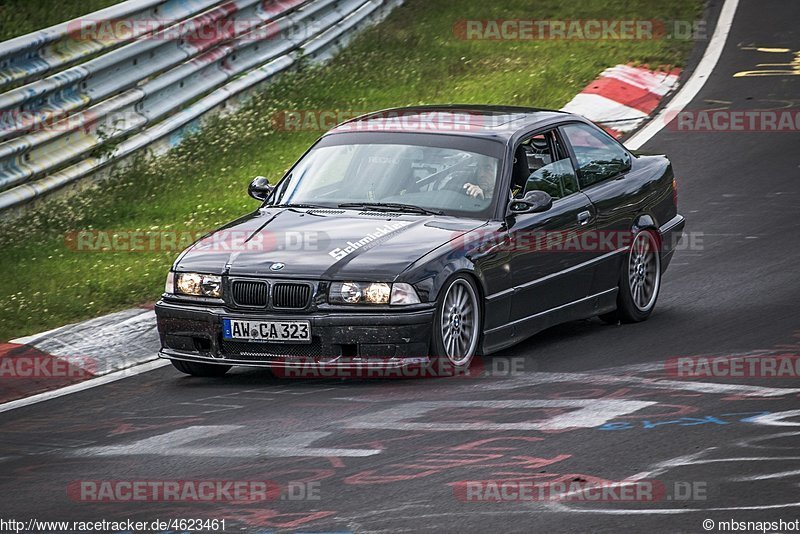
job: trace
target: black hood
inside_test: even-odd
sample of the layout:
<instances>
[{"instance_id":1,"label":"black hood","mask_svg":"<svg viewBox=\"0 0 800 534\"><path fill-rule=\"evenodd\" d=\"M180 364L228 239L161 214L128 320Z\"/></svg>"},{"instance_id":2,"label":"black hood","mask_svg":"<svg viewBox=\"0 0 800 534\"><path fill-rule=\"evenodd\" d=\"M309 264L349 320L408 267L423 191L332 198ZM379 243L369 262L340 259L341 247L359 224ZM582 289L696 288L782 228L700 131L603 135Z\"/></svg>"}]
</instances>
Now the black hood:
<instances>
[{"instance_id":1,"label":"black hood","mask_svg":"<svg viewBox=\"0 0 800 534\"><path fill-rule=\"evenodd\" d=\"M264 208L213 232L190 247L176 262L175 270L219 274L226 273L236 276L262 276L315 279L391 281L423 255L482 225L486 221L440 216L394 215L346 210L307 210L291 208ZM277 264L283 264L282 268L276 270Z\"/></svg>"}]
</instances>

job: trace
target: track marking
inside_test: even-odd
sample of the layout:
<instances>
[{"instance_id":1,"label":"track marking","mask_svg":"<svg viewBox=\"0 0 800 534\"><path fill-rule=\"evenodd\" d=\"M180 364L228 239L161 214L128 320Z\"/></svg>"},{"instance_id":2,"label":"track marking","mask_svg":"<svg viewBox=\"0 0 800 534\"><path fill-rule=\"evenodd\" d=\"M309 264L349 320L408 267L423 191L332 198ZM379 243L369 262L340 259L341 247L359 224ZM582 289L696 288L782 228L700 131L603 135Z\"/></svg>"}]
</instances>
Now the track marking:
<instances>
[{"instance_id":1,"label":"track marking","mask_svg":"<svg viewBox=\"0 0 800 534\"><path fill-rule=\"evenodd\" d=\"M670 380L640 377L636 376L621 376L601 374L581 373L529 373L524 376L486 385L482 388L489 390L509 390L544 384L563 382L573 382L594 385L623 384L637 386L650 389L685 391L713 394L721 394L757 397L777 397L796 394L800 393L800 388L774 388L732 383L700 382L692 380Z\"/></svg>"},{"instance_id":2,"label":"track marking","mask_svg":"<svg viewBox=\"0 0 800 534\"><path fill-rule=\"evenodd\" d=\"M710 447L703 450L663 461L657 463L652 469L629 476L625 480L637 481L655 478L668 471L673 467L688 465L692 465L698 462L701 458L718 447Z\"/></svg>"},{"instance_id":3,"label":"track marking","mask_svg":"<svg viewBox=\"0 0 800 534\"><path fill-rule=\"evenodd\" d=\"M787 446L763 445L758 443L767 442L773 440L787 437L800 436L800 432L785 432L781 433L754 437L743 440L738 443L739 446L747 448L766 449L791 450L795 451L797 447L795 445Z\"/></svg>"},{"instance_id":4,"label":"track marking","mask_svg":"<svg viewBox=\"0 0 800 534\"><path fill-rule=\"evenodd\" d=\"M347 428L368 429L453 431L558 430L574 428L592 428L657 403L648 401L580 399L566 399L564 400L494 400L486 401L423 401L404 403L397 406L352 419L346 422ZM544 408L573 408L577 410L548 418L542 421L517 423L442 423L410 422L406 420L422 417L430 413L455 408L473 408L471 407L505 409Z\"/></svg>"},{"instance_id":5,"label":"track marking","mask_svg":"<svg viewBox=\"0 0 800 534\"><path fill-rule=\"evenodd\" d=\"M769 510L800 507L800 502L796 502L772 505L757 505L753 506L697 508L664 509L658 508L632 509L615 509L577 508L567 507L560 503L554 502L552 511L565 511L571 513L588 513L614 515L643 515L662 514L667 515L719 511L746 511ZM560 506L564 510L557 510Z\"/></svg>"},{"instance_id":6,"label":"track marking","mask_svg":"<svg viewBox=\"0 0 800 534\"><path fill-rule=\"evenodd\" d=\"M788 410L790 411L777 412L752 418L750 422L761 425L780 426L800 426L800 422L792 421L785 421L785 419L790 418L800 417L800 410Z\"/></svg>"},{"instance_id":7,"label":"track marking","mask_svg":"<svg viewBox=\"0 0 800 534\"><path fill-rule=\"evenodd\" d=\"M738 506L702 508L683 508L607 509L573 507L557 501L545 503L549 511L575 513L592 513L616 515L639 514L663 514L667 515L716 511L764 510L800 507L800 502L793 502L770 505ZM726 458L702 458L709 453L719 449L716 447L711 447L698 452L659 462L650 470L638 473L624 479L625 482L653 479L662 475L674 467L729 462L768 461L782 461L799 458L797 457L748 457ZM787 471L785 472L729 479L735 481L752 481L779 478L800 474L800 471Z\"/></svg>"},{"instance_id":8,"label":"track marking","mask_svg":"<svg viewBox=\"0 0 800 534\"><path fill-rule=\"evenodd\" d=\"M669 120L673 118L691 102L702 88L712 73L723 51L729 33L732 26L739 0L725 0L719 16L715 30L701 60L685 85L678 92L675 96L644 128L630 138L625 144L630 150L637 150L666 126Z\"/></svg>"},{"instance_id":9,"label":"track marking","mask_svg":"<svg viewBox=\"0 0 800 534\"><path fill-rule=\"evenodd\" d=\"M765 474L750 476L735 477L730 480L740 482L746 482L762 480L766 480L788 478L800 475L800 470L790 470L792 471L787 471ZM780 461L785 460L785 458L772 458L769 460Z\"/></svg>"},{"instance_id":10,"label":"track marking","mask_svg":"<svg viewBox=\"0 0 800 534\"><path fill-rule=\"evenodd\" d=\"M195 457L242 457L246 458L271 457L362 457L380 454L381 449L345 449L308 447L315 441L328 436L331 432L295 432L283 437L263 440L258 446L242 447L218 446L189 446L192 442L229 434L246 427L243 425L212 425L208 426L193 426L169 432L123 445L88 447L74 451L73 456L116 456L145 455Z\"/></svg>"}]
</instances>

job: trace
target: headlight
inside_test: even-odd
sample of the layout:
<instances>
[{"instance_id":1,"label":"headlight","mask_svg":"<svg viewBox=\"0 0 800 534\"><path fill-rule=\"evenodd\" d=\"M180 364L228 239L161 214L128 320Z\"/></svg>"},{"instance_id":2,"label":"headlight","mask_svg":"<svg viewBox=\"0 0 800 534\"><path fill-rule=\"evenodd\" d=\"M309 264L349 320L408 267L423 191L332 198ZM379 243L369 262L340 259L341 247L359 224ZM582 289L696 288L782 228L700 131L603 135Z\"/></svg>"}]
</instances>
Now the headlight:
<instances>
[{"instance_id":1,"label":"headlight","mask_svg":"<svg viewBox=\"0 0 800 534\"><path fill-rule=\"evenodd\" d=\"M391 289L389 284L383 283L370 283L364 291L364 296L365 302L375 304L385 304L390 302L390 293Z\"/></svg>"},{"instance_id":2,"label":"headlight","mask_svg":"<svg viewBox=\"0 0 800 534\"><path fill-rule=\"evenodd\" d=\"M344 302L354 304L361 301L363 294L360 285L355 283L341 283L335 292L334 289L337 284L335 284L331 291L331 295L333 299L340 298Z\"/></svg>"},{"instance_id":3,"label":"headlight","mask_svg":"<svg viewBox=\"0 0 800 534\"><path fill-rule=\"evenodd\" d=\"M222 294L221 281L221 276L192 273L178 273L176 276L175 285L178 293L186 295L220 298Z\"/></svg>"},{"instance_id":4,"label":"headlight","mask_svg":"<svg viewBox=\"0 0 800 534\"><path fill-rule=\"evenodd\" d=\"M415 304L420 302L418 295L412 286L405 283L391 284L379 282L333 282L329 291L329 302L336 304L390 304L394 305Z\"/></svg>"}]
</instances>

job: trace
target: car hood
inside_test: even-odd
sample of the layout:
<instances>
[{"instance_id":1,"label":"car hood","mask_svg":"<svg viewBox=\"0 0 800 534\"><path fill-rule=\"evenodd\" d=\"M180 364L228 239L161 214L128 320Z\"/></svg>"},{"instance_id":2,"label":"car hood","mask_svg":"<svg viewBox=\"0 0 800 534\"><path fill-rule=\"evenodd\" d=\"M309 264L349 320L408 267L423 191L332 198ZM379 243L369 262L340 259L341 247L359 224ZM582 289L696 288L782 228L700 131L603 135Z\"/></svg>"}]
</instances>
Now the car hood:
<instances>
[{"instance_id":1,"label":"car hood","mask_svg":"<svg viewBox=\"0 0 800 534\"><path fill-rule=\"evenodd\" d=\"M441 216L394 215L348 210L310 210L291 208L264 208L208 234L184 252L175 263L174 270L241 276L261 276L341 280L347 279L391 281L415 261L427 253L486 223L486 221Z\"/></svg>"}]
</instances>

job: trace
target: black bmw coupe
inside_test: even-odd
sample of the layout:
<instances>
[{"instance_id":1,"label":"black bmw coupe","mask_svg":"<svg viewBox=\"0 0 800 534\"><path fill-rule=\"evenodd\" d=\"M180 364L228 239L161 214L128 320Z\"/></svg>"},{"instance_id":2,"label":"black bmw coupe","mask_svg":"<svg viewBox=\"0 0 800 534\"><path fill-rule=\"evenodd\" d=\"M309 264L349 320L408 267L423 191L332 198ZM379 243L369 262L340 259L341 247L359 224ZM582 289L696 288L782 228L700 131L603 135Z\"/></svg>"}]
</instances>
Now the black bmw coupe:
<instances>
[{"instance_id":1,"label":"black bmw coupe","mask_svg":"<svg viewBox=\"0 0 800 534\"><path fill-rule=\"evenodd\" d=\"M666 156L634 154L585 118L564 112L500 106L441 106L392 109L365 115L341 124L321 137L274 187L262 176L250 183L249 194L262 203L257 210L200 239L178 257L168 275L165 291L156 308L163 357L185 374L218 377L235 365L281 368L310 365L339 369L399 369L436 364L452 373L465 370L477 354L490 354L558 323L597 316L607 321L636 322L645 320L654 310L662 278L684 229L684 218L678 214L676 184L671 165Z\"/></svg>"}]
</instances>

